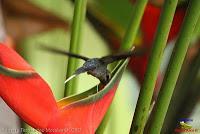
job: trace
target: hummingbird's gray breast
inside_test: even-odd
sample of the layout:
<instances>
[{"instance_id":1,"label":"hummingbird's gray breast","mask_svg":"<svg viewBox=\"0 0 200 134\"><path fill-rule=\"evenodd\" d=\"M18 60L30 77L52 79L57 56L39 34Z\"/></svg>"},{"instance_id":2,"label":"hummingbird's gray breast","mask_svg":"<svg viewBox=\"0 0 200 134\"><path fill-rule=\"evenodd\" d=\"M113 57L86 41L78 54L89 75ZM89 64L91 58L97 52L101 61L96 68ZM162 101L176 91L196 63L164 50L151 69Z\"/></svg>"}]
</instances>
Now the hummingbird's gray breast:
<instances>
[{"instance_id":1,"label":"hummingbird's gray breast","mask_svg":"<svg viewBox=\"0 0 200 134\"><path fill-rule=\"evenodd\" d=\"M95 59L90 59L85 62L83 66L88 69L88 74L90 74L96 77L103 83L107 83L109 79L109 71L107 69L107 64L105 64L98 59L99 58L93 58Z\"/></svg>"}]
</instances>

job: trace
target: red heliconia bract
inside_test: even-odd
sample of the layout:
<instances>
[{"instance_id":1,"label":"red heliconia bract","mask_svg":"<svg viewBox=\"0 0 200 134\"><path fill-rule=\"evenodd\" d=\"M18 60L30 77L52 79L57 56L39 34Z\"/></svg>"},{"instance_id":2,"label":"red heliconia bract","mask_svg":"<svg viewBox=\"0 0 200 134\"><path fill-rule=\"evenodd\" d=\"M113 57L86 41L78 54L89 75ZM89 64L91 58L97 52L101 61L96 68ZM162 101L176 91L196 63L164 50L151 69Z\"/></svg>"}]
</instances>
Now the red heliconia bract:
<instances>
[{"instance_id":1,"label":"red heliconia bract","mask_svg":"<svg viewBox=\"0 0 200 134\"><path fill-rule=\"evenodd\" d=\"M105 114L108 108L111 103L118 85L119 80L121 76L117 77L116 80L105 88L107 90L102 89L102 90L94 94L67 104L61 107L59 105L56 101L50 88L46 82L34 71L32 67L28 64L13 50L7 47L3 44L0 44L0 66L10 70L30 72L30 71L35 72L29 76L19 77L13 77L10 75L6 75L0 71L0 95L3 99L13 111L15 111L19 117L23 119L28 124L44 133L49 133L47 134L56 133L73 133L90 134L94 134Z\"/></svg>"},{"instance_id":2,"label":"red heliconia bract","mask_svg":"<svg viewBox=\"0 0 200 134\"><path fill-rule=\"evenodd\" d=\"M56 102L51 91L49 87L46 83L38 74L34 74L33 76L22 78L12 78L12 77L1 74L0 75L0 94L1 96L5 101L15 112L19 114L21 118L27 122L32 126L38 128L43 128L47 126L48 122L54 113L58 110ZM0 44L0 64L5 67L21 71L34 71L31 66L26 63L18 54L11 49L2 44Z\"/></svg>"},{"instance_id":3,"label":"red heliconia bract","mask_svg":"<svg viewBox=\"0 0 200 134\"><path fill-rule=\"evenodd\" d=\"M60 129L65 128L65 130L69 131L77 130L76 133L80 132L82 134L93 134L96 132L95 131L100 123L112 100L118 85L118 82L116 82L116 84L101 98L97 101L92 103L83 103L85 102L80 103L76 103L69 106L67 106L60 110L58 114L54 116L50 122L51 123L47 126L50 128L62 128Z\"/></svg>"}]
</instances>

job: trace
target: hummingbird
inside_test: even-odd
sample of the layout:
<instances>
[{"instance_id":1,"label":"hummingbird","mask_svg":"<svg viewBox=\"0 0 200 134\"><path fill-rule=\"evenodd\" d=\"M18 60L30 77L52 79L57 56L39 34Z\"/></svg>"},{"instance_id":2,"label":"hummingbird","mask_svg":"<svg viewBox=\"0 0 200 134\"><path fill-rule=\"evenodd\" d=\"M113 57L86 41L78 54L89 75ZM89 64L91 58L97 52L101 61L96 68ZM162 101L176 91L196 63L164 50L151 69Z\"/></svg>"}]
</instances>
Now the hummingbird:
<instances>
[{"instance_id":1,"label":"hummingbird","mask_svg":"<svg viewBox=\"0 0 200 134\"><path fill-rule=\"evenodd\" d=\"M76 70L75 71L73 75L68 78L65 82L65 83L67 82L76 76L80 74L85 73L89 74L99 79L100 82L105 85L106 84L110 81L111 77L110 75L110 71L107 68L108 64L110 64L117 61L124 59L125 59L132 56L136 54L137 55L133 50L131 51L120 53L112 55L108 55L100 58L90 58L77 54L76 54L62 50L55 48L47 46L42 45L41 47L42 49L50 52L67 56L74 58L76 58L85 61L83 65Z\"/></svg>"}]
</instances>

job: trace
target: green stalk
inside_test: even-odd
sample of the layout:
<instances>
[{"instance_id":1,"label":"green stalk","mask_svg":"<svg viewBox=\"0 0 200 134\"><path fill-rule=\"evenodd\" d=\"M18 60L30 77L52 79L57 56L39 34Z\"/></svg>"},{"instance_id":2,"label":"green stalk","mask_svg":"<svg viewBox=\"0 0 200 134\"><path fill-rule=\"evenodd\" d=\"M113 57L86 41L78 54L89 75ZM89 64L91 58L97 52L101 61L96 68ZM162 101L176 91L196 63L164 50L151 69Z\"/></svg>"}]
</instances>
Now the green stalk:
<instances>
[{"instance_id":1,"label":"green stalk","mask_svg":"<svg viewBox=\"0 0 200 134\"><path fill-rule=\"evenodd\" d=\"M69 51L73 53L78 53L80 45L78 44L80 44L82 29L84 21L86 10L87 0L75 0L75 6L73 19L72 26L71 36L70 45L70 49ZM67 78L71 76L77 68L77 63L78 65L77 59L69 58L68 62L67 71ZM70 81L66 84L65 91L65 96L67 96L76 93L76 92L75 88L77 79L72 79L74 80Z\"/></svg>"},{"instance_id":2,"label":"green stalk","mask_svg":"<svg viewBox=\"0 0 200 134\"><path fill-rule=\"evenodd\" d=\"M200 36L200 16L196 25L193 33L193 37L196 37L193 39L199 38Z\"/></svg>"},{"instance_id":3,"label":"green stalk","mask_svg":"<svg viewBox=\"0 0 200 134\"><path fill-rule=\"evenodd\" d=\"M196 97L197 94L193 90L197 89L195 87L194 89L193 83L195 83L195 80L192 78L196 78L197 73L198 74L196 69L198 69L200 65L200 48L198 52L197 51L197 56L193 59L191 63L189 63L188 67L184 67L186 68L185 70L182 66L181 72L184 72L181 74L180 72L179 77L179 79L183 79L179 81L176 84L173 95L171 99L170 105L169 105L167 114L166 115L166 119L164 122L161 132L168 133L172 133L174 130L177 124L178 123L173 121L179 119L182 115L179 114L179 111L183 110L179 107L186 106L185 102L183 102L187 96L194 92ZM192 38L194 38L191 40L198 40L198 42L196 43L200 43L200 42L198 39L200 31L200 16L195 27ZM190 106L190 102L193 104L195 101L192 100L196 98L194 96L193 99L187 99ZM191 107L186 107L186 109L190 109L193 110ZM194 42L192 41L191 43L197 45L195 46L199 46ZM185 115L183 116L189 116L189 114ZM199 64L198 62L199 59ZM185 63L188 64L187 62ZM185 64L184 62L183 64ZM184 65L186 66L188 65ZM197 85L196 83L195 85ZM191 86L192 84L192 88Z\"/></svg>"},{"instance_id":4,"label":"green stalk","mask_svg":"<svg viewBox=\"0 0 200 134\"><path fill-rule=\"evenodd\" d=\"M124 38L122 42L121 49L126 50L131 48L136 37L137 31L138 31L140 22L141 22L142 16L144 12L144 10L148 0L138 0L135 5L134 9L133 10L132 17L129 25L126 31ZM107 112L103 120L97 130L96 129L96 134L100 134L104 133L106 127L108 122L109 122L109 116L112 112L112 108L110 108Z\"/></svg>"},{"instance_id":5,"label":"green stalk","mask_svg":"<svg viewBox=\"0 0 200 134\"><path fill-rule=\"evenodd\" d=\"M152 124L150 124L150 134L155 134L160 133L165 116L167 112L167 111L175 85L180 72L180 70L184 60L189 44L189 43L192 38L193 33L194 29L199 17L200 13L199 11L200 7L200 1L198 0L191 0L189 4L189 7L187 11L187 14L183 23L183 25L181 29L180 34L175 45L175 47L172 54L166 73L158 98L158 100L155 106L155 111L152 117Z\"/></svg>"},{"instance_id":6,"label":"green stalk","mask_svg":"<svg viewBox=\"0 0 200 134\"><path fill-rule=\"evenodd\" d=\"M149 61L147 70L145 76L144 82L142 86L134 115L130 133L135 134L139 134L143 133L144 128L147 118L149 111L151 101L157 77L159 70L160 64L165 46L167 41L168 36L172 22L178 0L166 0L164 4L164 5L160 20L157 33L156 32L156 37L153 44L153 47Z\"/></svg>"},{"instance_id":7,"label":"green stalk","mask_svg":"<svg viewBox=\"0 0 200 134\"><path fill-rule=\"evenodd\" d=\"M124 37L122 41L121 48L121 49L126 50L130 50L131 46L132 47L134 40L135 42L136 35L138 31L141 20L146 6L148 0L137 0L135 6L133 10L132 17L130 23L131 24L129 24Z\"/></svg>"},{"instance_id":8,"label":"green stalk","mask_svg":"<svg viewBox=\"0 0 200 134\"><path fill-rule=\"evenodd\" d=\"M194 109L190 107L193 106L194 106L198 103L198 99L194 96L197 96L198 95L198 91L195 92L197 86L196 82L198 77L198 73L200 68L200 47L199 50L195 58L191 62L184 80L180 88L178 94L179 92L179 98L174 98L176 106L173 110L174 115L173 117L172 115L173 119L177 120L183 117L188 117L190 112ZM174 130L177 124L174 121L170 123L171 127ZM191 111L187 113L186 111ZM192 97L192 98L190 97L191 95Z\"/></svg>"}]
</instances>

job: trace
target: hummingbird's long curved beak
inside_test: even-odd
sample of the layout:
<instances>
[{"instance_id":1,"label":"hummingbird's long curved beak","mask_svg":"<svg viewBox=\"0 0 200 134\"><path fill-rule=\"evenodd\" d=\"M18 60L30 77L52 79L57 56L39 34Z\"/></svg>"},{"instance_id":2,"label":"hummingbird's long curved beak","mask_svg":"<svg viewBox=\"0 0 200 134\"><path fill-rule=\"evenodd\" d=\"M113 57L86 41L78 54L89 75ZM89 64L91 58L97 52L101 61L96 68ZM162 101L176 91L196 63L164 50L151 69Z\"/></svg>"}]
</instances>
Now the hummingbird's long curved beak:
<instances>
[{"instance_id":1,"label":"hummingbird's long curved beak","mask_svg":"<svg viewBox=\"0 0 200 134\"><path fill-rule=\"evenodd\" d=\"M66 79L64 83L66 83L78 75L76 74L75 74L71 76L67 79Z\"/></svg>"},{"instance_id":2,"label":"hummingbird's long curved beak","mask_svg":"<svg viewBox=\"0 0 200 134\"><path fill-rule=\"evenodd\" d=\"M66 83L78 75L82 73L88 72L87 71L84 67L81 67L77 69L73 75L68 78L67 77L67 81L66 79L64 83Z\"/></svg>"}]
</instances>

